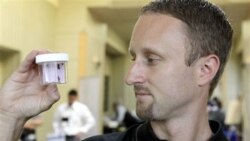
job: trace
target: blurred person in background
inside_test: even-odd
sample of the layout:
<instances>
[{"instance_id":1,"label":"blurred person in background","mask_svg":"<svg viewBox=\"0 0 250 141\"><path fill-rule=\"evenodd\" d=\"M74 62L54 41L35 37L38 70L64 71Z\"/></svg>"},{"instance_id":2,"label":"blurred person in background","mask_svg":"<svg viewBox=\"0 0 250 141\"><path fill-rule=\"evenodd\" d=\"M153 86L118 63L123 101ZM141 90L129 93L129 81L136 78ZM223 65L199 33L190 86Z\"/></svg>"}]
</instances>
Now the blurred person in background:
<instances>
[{"instance_id":1,"label":"blurred person in background","mask_svg":"<svg viewBox=\"0 0 250 141\"><path fill-rule=\"evenodd\" d=\"M129 111L124 105L117 102L114 102L112 105L113 110L114 114L111 118L109 117L105 117L104 120L104 125L105 123L104 129L104 133L108 133L113 132L122 131L129 128L130 127L141 122L137 115Z\"/></svg>"},{"instance_id":2,"label":"blurred person in background","mask_svg":"<svg viewBox=\"0 0 250 141\"><path fill-rule=\"evenodd\" d=\"M222 126L223 130L225 127L225 112L223 108L223 106L221 100L217 97L213 97L209 102L208 106L208 110L209 120L213 120L219 122Z\"/></svg>"},{"instance_id":3,"label":"blurred person in background","mask_svg":"<svg viewBox=\"0 0 250 141\"><path fill-rule=\"evenodd\" d=\"M25 123L23 131L20 138L20 141L34 141L38 140L36 138L36 128L41 125L42 125L43 121L40 115L37 116L30 119Z\"/></svg>"},{"instance_id":4,"label":"blurred person in background","mask_svg":"<svg viewBox=\"0 0 250 141\"><path fill-rule=\"evenodd\" d=\"M242 117L243 119L242 106L243 96L240 94L238 94L236 98L230 101L229 100L228 109L226 115L225 123L227 127L226 134L229 140L232 141L241 141L242 137Z\"/></svg>"},{"instance_id":5,"label":"blurred person in background","mask_svg":"<svg viewBox=\"0 0 250 141\"><path fill-rule=\"evenodd\" d=\"M73 89L68 92L68 102L60 105L55 113L54 118L53 126L56 134L61 134L65 135L65 137L66 141L78 141L84 138L88 131L94 126L95 122L94 118L87 106L77 100L78 98L78 94L76 90Z\"/></svg>"},{"instance_id":6,"label":"blurred person in background","mask_svg":"<svg viewBox=\"0 0 250 141\"><path fill-rule=\"evenodd\" d=\"M123 122L125 115L126 111L127 113L127 108L123 105L118 102L113 102L112 105L112 115L110 116L105 116L104 121L104 133L116 132L120 130L124 130L120 128L122 127L120 126L123 126Z\"/></svg>"}]
</instances>

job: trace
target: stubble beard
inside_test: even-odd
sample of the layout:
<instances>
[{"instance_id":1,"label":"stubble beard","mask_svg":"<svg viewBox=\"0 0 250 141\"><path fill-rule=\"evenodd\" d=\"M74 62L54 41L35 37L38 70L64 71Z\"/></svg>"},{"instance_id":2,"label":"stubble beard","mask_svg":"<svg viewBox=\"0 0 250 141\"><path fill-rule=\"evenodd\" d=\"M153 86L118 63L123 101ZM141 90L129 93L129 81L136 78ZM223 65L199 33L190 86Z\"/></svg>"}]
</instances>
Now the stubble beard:
<instances>
[{"instance_id":1,"label":"stubble beard","mask_svg":"<svg viewBox=\"0 0 250 141\"><path fill-rule=\"evenodd\" d=\"M159 109L155 108L158 107L152 103L148 105L143 105L143 103L139 101L137 101L136 104L136 113L138 117L142 120L147 121L165 121L166 119L164 115L161 110L165 110L163 109Z\"/></svg>"},{"instance_id":2,"label":"stubble beard","mask_svg":"<svg viewBox=\"0 0 250 141\"><path fill-rule=\"evenodd\" d=\"M136 103L136 113L139 118L143 120L148 121L156 120L154 114L154 100L151 101L153 103L148 103L149 101L145 101L137 100ZM152 96L153 100L154 98L154 97L148 88L142 85L135 85L134 88L135 93L138 92L142 92Z\"/></svg>"},{"instance_id":3,"label":"stubble beard","mask_svg":"<svg viewBox=\"0 0 250 141\"><path fill-rule=\"evenodd\" d=\"M148 121L154 120L153 111L153 104L147 105L148 106L142 105L144 104L138 101L136 103L136 112L138 117L143 120Z\"/></svg>"}]
</instances>

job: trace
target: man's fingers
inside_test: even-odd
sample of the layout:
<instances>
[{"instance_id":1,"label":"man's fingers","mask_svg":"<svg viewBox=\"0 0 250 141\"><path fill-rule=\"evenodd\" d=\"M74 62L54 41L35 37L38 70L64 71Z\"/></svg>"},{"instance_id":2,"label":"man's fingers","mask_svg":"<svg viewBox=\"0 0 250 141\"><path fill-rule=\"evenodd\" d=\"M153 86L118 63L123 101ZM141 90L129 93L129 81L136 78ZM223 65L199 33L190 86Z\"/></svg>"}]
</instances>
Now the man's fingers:
<instances>
[{"instance_id":1,"label":"man's fingers","mask_svg":"<svg viewBox=\"0 0 250 141\"><path fill-rule=\"evenodd\" d=\"M42 50L34 50L29 53L26 57L22 64L20 66L18 70L21 74L22 73L27 72L34 64L35 66L35 57L40 54L43 54L51 52L49 51L44 49Z\"/></svg>"},{"instance_id":2,"label":"man's fingers","mask_svg":"<svg viewBox=\"0 0 250 141\"><path fill-rule=\"evenodd\" d=\"M38 51L34 50L28 54L25 59L19 67L18 71L21 73L23 73L29 70L30 66L31 67L35 60L35 57L38 53Z\"/></svg>"},{"instance_id":3,"label":"man's fingers","mask_svg":"<svg viewBox=\"0 0 250 141\"><path fill-rule=\"evenodd\" d=\"M50 99L54 102L58 101L60 98L60 96L57 85L55 84L50 84L52 85L48 85L48 91L49 95L51 98Z\"/></svg>"},{"instance_id":4,"label":"man's fingers","mask_svg":"<svg viewBox=\"0 0 250 141\"><path fill-rule=\"evenodd\" d=\"M60 99L60 95L57 87L54 83L53 85L48 85L47 88L47 93L41 97L43 97L43 100L41 104L42 104L41 107L42 109L46 110L50 108L54 103Z\"/></svg>"}]
</instances>

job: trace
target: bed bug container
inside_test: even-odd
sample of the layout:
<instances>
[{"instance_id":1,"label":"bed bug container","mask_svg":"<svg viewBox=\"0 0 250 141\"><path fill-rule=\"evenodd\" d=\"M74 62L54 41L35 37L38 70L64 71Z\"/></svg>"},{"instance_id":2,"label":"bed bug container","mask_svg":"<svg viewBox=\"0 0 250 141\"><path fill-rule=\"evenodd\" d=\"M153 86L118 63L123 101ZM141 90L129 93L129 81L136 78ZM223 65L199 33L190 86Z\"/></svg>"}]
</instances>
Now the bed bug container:
<instances>
[{"instance_id":1,"label":"bed bug container","mask_svg":"<svg viewBox=\"0 0 250 141\"><path fill-rule=\"evenodd\" d=\"M62 84L67 82L67 70L68 54L64 53L51 53L47 54L41 54L36 56L36 63L38 64L39 68L39 74L41 77L41 83L45 85L50 84Z\"/></svg>"}]
</instances>

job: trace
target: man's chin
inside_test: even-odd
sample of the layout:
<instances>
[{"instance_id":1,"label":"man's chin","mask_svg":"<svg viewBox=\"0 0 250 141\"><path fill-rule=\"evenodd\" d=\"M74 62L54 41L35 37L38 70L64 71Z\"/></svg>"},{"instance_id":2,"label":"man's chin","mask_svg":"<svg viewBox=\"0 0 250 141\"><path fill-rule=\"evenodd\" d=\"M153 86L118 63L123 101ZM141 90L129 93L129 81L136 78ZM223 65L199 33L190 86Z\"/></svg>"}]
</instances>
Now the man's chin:
<instances>
[{"instance_id":1,"label":"man's chin","mask_svg":"<svg viewBox=\"0 0 250 141\"><path fill-rule=\"evenodd\" d=\"M136 112L137 115L140 119L145 120L152 120L153 118L152 109L149 105L149 107L141 107L143 106L137 103Z\"/></svg>"}]
</instances>

